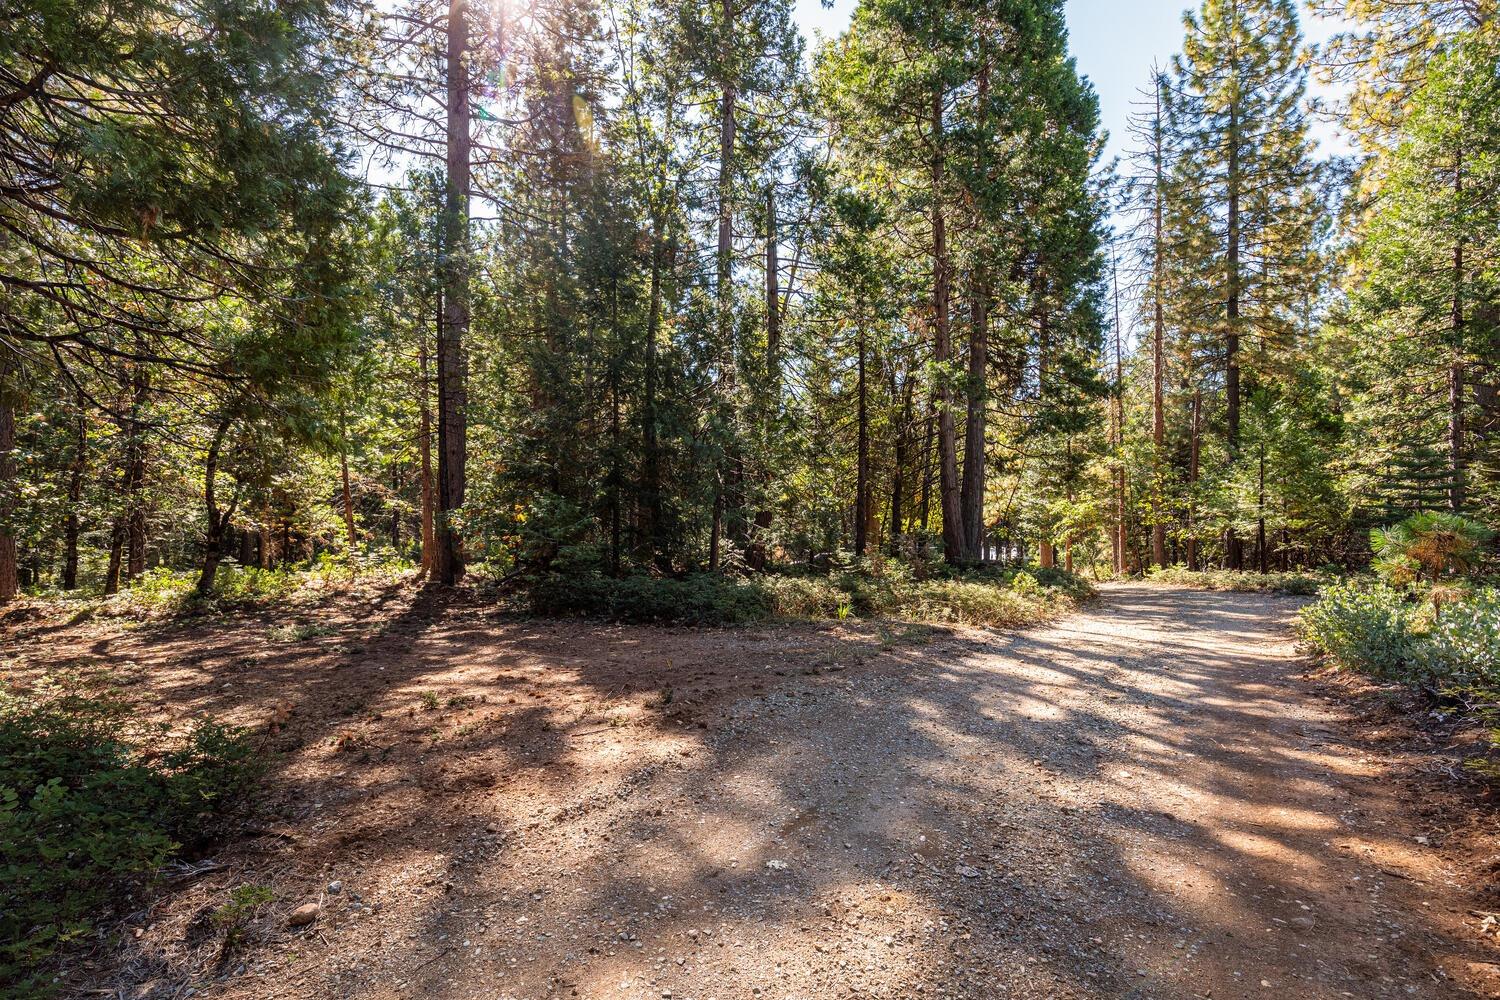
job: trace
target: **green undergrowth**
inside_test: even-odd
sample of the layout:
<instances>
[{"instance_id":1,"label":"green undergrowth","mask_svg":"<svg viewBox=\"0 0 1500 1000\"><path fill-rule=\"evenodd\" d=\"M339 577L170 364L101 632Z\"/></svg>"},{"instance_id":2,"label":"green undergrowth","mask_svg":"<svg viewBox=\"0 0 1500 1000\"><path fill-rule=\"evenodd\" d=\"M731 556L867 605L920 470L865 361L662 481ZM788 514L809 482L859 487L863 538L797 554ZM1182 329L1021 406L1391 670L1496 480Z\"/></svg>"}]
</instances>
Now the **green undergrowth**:
<instances>
[{"instance_id":1,"label":"green undergrowth","mask_svg":"<svg viewBox=\"0 0 1500 1000\"><path fill-rule=\"evenodd\" d=\"M1021 628L1045 622L1070 611L1094 592L1081 577L1063 572L992 568L948 578L915 579L909 572L888 565L880 574L853 569L826 575L773 573L748 577L701 573L679 578L632 576L617 579L598 574L551 574L528 579L517 595L527 610L540 615L580 615L624 622L705 625L739 625L775 619L809 620L892 619L1002 628Z\"/></svg>"},{"instance_id":2,"label":"green undergrowth","mask_svg":"<svg viewBox=\"0 0 1500 1000\"><path fill-rule=\"evenodd\" d=\"M224 817L252 790L259 768L244 732L202 719L183 729L141 722L137 707L103 676L75 677L45 678L22 689L0 690L0 931L0 998L42 997L50 994L51 969L59 954L89 934L108 907L149 881L172 859L204 849L222 832Z\"/></svg>"},{"instance_id":3,"label":"green undergrowth","mask_svg":"<svg viewBox=\"0 0 1500 1000\"><path fill-rule=\"evenodd\" d=\"M197 570L177 570L161 567L148 570L114 595L106 596L96 592L48 592L39 596L73 609L75 617L167 618L197 610L234 610L312 602L350 590L354 586L398 581L413 571L410 561L390 559L355 559L327 554L309 563L271 569L225 563L218 570L212 595L205 599L196 594Z\"/></svg>"},{"instance_id":4,"label":"green undergrowth","mask_svg":"<svg viewBox=\"0 0 1500 1000\"><path fill-rule=\"evenodd\" d=\"M1257 572L1224 570L1190 570L1180 565L1148 570L1147 581L1154 583L1217 591L1273 593L1304 596L1316 595L1322 587L1337 579L1332 573L1302 571L1261 573Z\"/></svg>"},{"instance_id":5,"label":"green undergrowth","mask_svg":"<svg viewBox=\"0 0 1500 1000\"><path fill-rule=\"evenodd\" d=\"M1301 610L1298 631L1313 649L1329 658L1335 665L1421 690L1442 704L1491 727L1490 757L1470 761L1471 769L1500 780L1500 657L1500 590L1493 586L1439 585L1398 587L1382 582L1354 580L1325 587L1318 601Z\"/></svg>"}]
</instances>

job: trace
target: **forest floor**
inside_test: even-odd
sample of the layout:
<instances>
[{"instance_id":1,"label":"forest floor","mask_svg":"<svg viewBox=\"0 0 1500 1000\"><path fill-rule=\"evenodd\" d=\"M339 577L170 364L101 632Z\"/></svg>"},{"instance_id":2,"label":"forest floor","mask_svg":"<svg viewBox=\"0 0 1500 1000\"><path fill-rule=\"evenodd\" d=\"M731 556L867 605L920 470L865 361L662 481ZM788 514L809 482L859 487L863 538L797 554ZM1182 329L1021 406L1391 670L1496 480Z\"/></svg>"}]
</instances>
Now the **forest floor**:
<instances>
[{"instance_id":1,"label":"forest floor","mask_svg":"<svg viewBox=\"0 0 1500 1000\"><path fill-rule=\"evenodd\" d=\"M1500 945L1480 927L1484 912L1500 910L1494 816L1436 773L1431 750L1407 717L1307 675L1288 630L1296 598L1112 584L1090 608L1053 626L1016 635L871 623L693 630L508 619L473 601L442 604L400 588L315 608L165 626L33 623L14 632L26 668L107 662L165 715L209 711L266 731L266 801L243 836L174 882L70 973L80 995L257 998L844 998L1426 998L1500 995ZM270 886L277 896L230 949L205 917L243 883ZM321 905L310 926L289 927L289 912L307 902Z\"/></svg>"}]
</instances>

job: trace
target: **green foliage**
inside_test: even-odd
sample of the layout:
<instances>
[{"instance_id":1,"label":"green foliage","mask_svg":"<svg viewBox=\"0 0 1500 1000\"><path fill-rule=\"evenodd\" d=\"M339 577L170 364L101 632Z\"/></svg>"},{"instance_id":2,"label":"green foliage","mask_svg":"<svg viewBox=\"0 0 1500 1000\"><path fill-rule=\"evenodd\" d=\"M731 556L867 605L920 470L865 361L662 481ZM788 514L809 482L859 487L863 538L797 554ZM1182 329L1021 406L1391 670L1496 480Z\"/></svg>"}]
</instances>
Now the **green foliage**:
<instances>
[{"instance_id":1,"label":"green foliage","mask_svg":"<svg viewBox=\"0 0 1500 1000\"><path fill-rule=\"evenodd\" d=\"M208 921L223 934L224 951L232 950L242 942L248 925L275 899L275 892L268 886L252 883L245 883L231 891L229 901L210 912Z\"/></svg>"},{"instance_id":2,"label":"green foliage","mask_svg":"<svg viewBox=\"0 0 1500 1000\"><path fill-rule=\"evenodd\" d=\"M1149 570L1146 578L1155 583L1218 591L1263 592L1305 596L1314 595L1333 578L1328 576L1304 572L1271 572L1267 573L1221 570L1193 571L1179 565Z\"/></svg>"},{"instance_id":3,"label":"green foliage","mask_svg":"<svg viewBox=\"0 0 1500 1000\"><path fill-rule=\"evenodd\" d=\"M0 981L18 984L18 997L41 992L45 965L57 952L88 933L97 912L128 886L146 879L179 851L200 849L216 834L223 814L251 790L258 769L245 734L212 721L198 721L182 735L139 722L135 705L96 683L48 681L23 694L0 693L0 899Z\"/></svg>"},{"instance_id":4,"label":"green foliage","mask_svg":"<svg viewBox=\"0 0 1500 1000\"><path fill-rule=\"evenodd\" d=\"M1500 590L1491 587L1453 595L1447 602L1435 602L1383 583L1367 584L1351 581L1326 588L1319 601L1302 611L1299 623L1303 635L1314 647L1349 668L1466 697L1475 693L1492 702L1500 689Z\"/></svg>"},{"instance_id":5,"label":"green foliage","mask_svg":"<svg viewBox=\"0 0 1500 1000\"><path fill-rule=\"evenodd\" d=\"M1020 628L1046 621L1070 610L1093 592L1082 578L1056 570L1038 572L992 569L948 579L914 580L908 573L888 572L879 576L852 570L827 576L773 574L746 578L701 573L682 579L637 576L617 579L596 575L570 578L555 574L532 581L525 590L529 610L539 614L578 614L632 622L667 622L702 625L737 625L772 619L811 619L890 618L1004 628Z\"/></svg>"},{"instance_id":6,"label":"green foliage","mask_svg":"<svg viewBox=\"0 0 1500 1000\"><path fill-rule=\"evenodd\" d=\"M1485 547L1494 539L1494 532L1480 523L1453 513L1426 511L1414 515L1392 526L1371 530L1371 544L1376 557L1375 570L1388 582L1398 586L1404 586L1423 576L1434 582L1445 576L1459 576L1473 573L1485 557Z\"/></svg>"},{"instance_id":7,"label":"green foliage","mask_svg":"<svg viewBox=\"0 0 1500 1000\"><path fill-rule=\"evenodd\" d=\"M1315 648L1334 657L1341 664L1391 679L1409 679L1414 640L1409 599L1404 592L1384 584L1368 585L1355 580L1326 587L1318 601L1301 612L1299 621L1302 634Z\"/></svg>"}]
</instances>

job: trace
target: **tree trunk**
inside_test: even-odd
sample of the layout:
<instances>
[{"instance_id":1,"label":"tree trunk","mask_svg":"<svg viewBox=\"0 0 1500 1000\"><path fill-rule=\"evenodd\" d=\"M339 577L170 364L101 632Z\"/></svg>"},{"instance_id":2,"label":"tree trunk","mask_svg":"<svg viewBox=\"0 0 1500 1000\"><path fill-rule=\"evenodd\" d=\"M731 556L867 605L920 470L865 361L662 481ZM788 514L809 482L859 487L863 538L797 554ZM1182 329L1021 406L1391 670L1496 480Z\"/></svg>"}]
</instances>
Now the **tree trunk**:
<instances>
[{"instance_id":1,"label":"tree trunk","mask_svg":"<svg viewBox=\"0 0 1500 1000\"><path fill-rule=\"evenodd\" d=\"M1257 554L1259 571L1265 574L1268 570L1268 558L1265 507L1266 499L1265 482L1266 460L1264 441L1259 443L1258 468L1258 509L1257 532Z\"/></svg>"},{"instance_id":2,"label":"tree trunk","mask_svg":"<svg viewBox=\"0 0 1500 1000\"><path fill-rule=\"evenodd\" d=\"M1452 343L1448 379L1449 401L1448 426L1448 442L1450 473L1449 506L1455 514L1463 509L1466 489L1466 472L1464 458L1464 394L1465 374L1463 365L1465 312L1462 292L1465 275L1465 242L1461 238L1455 245L1453 255L1453 290L1451 323ZM1460 148L1455 160L1454 185L1456 200L1461 203L1464 188L1463 175L1463 154Z\"/></svg>"},{"instance_id":3,"label":"tree trunk","mask_svg":"<svg viewBox=\"0 0 1500 1000\"><path fill-rule=\"evenodd\" d=\"M1114 297L1114 352L1115 384L1111 402L1112 428L1111 444L1114 450L1115 522L1112 534L1112 548L1114 571L1117 576L1124 576L1126 571L1126 473L1123 455L1123 423L1124 419L1122 337L1118 273L1112 256L1112 276Z\"/></svg>"},{"instance_id":4,"label":"tree trunk","mask_svg":"<svg viewBox=\"0 0 1500 1000\"><path fill-rule=\"evenodd\" d=\"M133 581L144 572L147 529L145 491L147 451L144 427L145 409L149 394L149 379L144 362L136 362L132 375L132 395L127 443L126 497L128 514L126 523L127 539L126 579ZM145 352L144 341L137 339L137 350Z\"/></svg>"},{"instance_id":5,"label":"tree trunk","mask_svg":"<svg viewBox=\"0 0 1500 1000\"><path fill-rule=\"evenodd\" d=\"M913 418L913 398L915 379L908 377L901 395L903 400L901 423L895 438L894 468L892 478L890 539L891 552L895 553L904 530L904 493L906 489L905 469L909 458Z\"/></svg>"},{"instance_id":6,"label":"tree trunk","mask_svg":"<svg viewBox=\"0 0 1500 1000\"><path fill-rule=\"evenodd\" d=\"M967 407L965 430L965 448L960 505L963 513L966 556L969 562L982 561L983 553L987 392L986 366L988 351L988 292L982 270L975 280L971 308L971 327L968 362Z\"/></svg>"},{"instance_id":7,"label":"tree trunk","mask_svg":"<svg viewBox=\"0 0 1500 1000\"><path fill-rule=\"evenodd\" d=\"M1240 162L1238 109L1231 108L1228 131L1229 157L1227 175L1227 276L1226 396L1227 444L1231 468L1238 462L1240 446L1241 373L1239 361L1240 339L1239 333L1241 276L1240 271ZM1226 531L1226 556L1229 568L1235 570L1243 569L1243 547L1232 524Z\"/></svg>"},{"instance_id":8,"label":"tree trunk","mask_svg":"<svg viewBox=\"0 0 1500 1000\"><path fill-rule=\"evenodd\" d=\"M205 458L204 481L204 494L206 525L203 563L196 589L199 597L206 597L212 594L217 570L221 559L225 531L233 516L236 504L232 501L227 508L221 509L217 500L216 481L222 447L231 423L231 417L223 416L217 426Z\"/></svg>"},{"instance_id":9,"label":"tree trunk","mask_svg":"<svg viewBox=\"0 0 1500 1000\"><path fill-rule=\"evenodd\" d=\"M943 521L944 557L951 566L969 562L963 519L957 456L956 433L947 367L952 357L949 318L949 265L942 197L945 166L943 152L943 90L934 89L931 111L931 137L933 152L930 170L932 193L932 225L934 354L938 369L938 408L939 496Z\"/></svg>"},{"instance_id":10,"label":"tree trunk","mask_svg":"<svg viewBox=\"0 0 1500 1000\"><path fill-rule=\"evenodd\" d=\"M1190 446L1189 475L1190 493L1195 493L1200 473L1200 454L1202 407L1202 390L1195 390L1193 398ZM1187 561L1190 570L1197 571L1199 567L1198 544L1196 533L1196 500L1190 496L1188 516Z\"/></svg>"},{"instance_id":11,"label":"tree trunk","mask_svg":"<svg viewBox=\"0 0 1500 1000\"><path fill-rule=\"evenodd\" d=\"M865 557L867 546L867 528L870 517L868 410L867 401L867 342L865 329L862 322L857 330L857 472L854 538L854 552L857 557Z\"/></svg>"},{"instance_id":12,"label":"tree trunk","mask_svg":"<svg viewBox=\"0 0 1500 1000\"><path fill-rule=\"evenodd\" d=\"M115 595L119 591L126 534L124 519L117 519L112 527L103 592L105 596Z\"/></svg>"},{"instance_id":13,"label":"tree trunk","mask_svg":"<svg viewBox=\"0 0 1500 1000\"><path fill-rule=\"evenodd\" d=\"M430 402L429 364L426 335L419 341L419 440L421 505L420 510L420 576L427 577L433 573L435 560L435 494L432 461L432 418Z\"/></svg>"},{"instance_id":14,"label":"tree trunk","mask_svg":"<svg viewBox=\"0 0 1500 1000\"><path fill-rule=\"evenodd\" d=\"M767 389L773 407L779 402L780 384L781 309L780 302L778 244L779 240L775 186L769 186L767 190L766 222L767 228L765 279L766 341L766 367Z\"/></svg>"},{"instance_id":15,"label":"tree trunk","mask_svg":"<svg viewBox=\"0 0 1500 1000\"><path fill-rule=\"evenodd\" d=\"M15 426L14 399L9 382L13 367L7 352L0 354L0 497L5 499L4 509L0 511L0 605L10 602L18 593L17 551L13 525L9 522L15 507L10 501L15 494L17 472L13 453L15 446Z\"/></svg>"},{"instance_id":16,"label":"tree trunk","mask_svg":"<svg viewBox=\"0 0 1500 1000\"><path fill-rule=\"evenodd\" d=\"M642 488L646 523L644 532L652 560L660 572L670 569L665 536L659 439L659 418L657 410L658 346L663 293L662 276L664 245L664 226L657 209L653 211L650 286L644 368L644 397L641 415L643 438Z\"/></svg>"},{"instance_id":17,"label":"tree trunk","mask_svg":"<svg viewBox=\"0 0 1500 1000\"><path fill-rule=\"evenodd\" d=\"M464 502L466 482L466 360L464 343L469 324L468 222L471 160L468 0L450 0L447 34L446 85L447 115L446 153L447 183L444 223L443 320L438 331L437 358L439 457L435 525L435 577L445 586L453 586L464 573L463 552L454 516Z\"/></svg>"},{"instance_id":18,"label":"tree trunk","mask_svg":"<svg viewBox=\"0 0 1500 1000\"><path fill-rule=\"evenodd\" d=\"M1045 393L1050 365L1050 314L1043 299L1046 284L1039 278L1034 289L1039 304L1038 331L1038 394L1039 402L1045 401ZM1038 549L1039 566L1044 569L1056 568L1056 548L1050 536L1039 540Z\"/></svg>"},{"instance_id":19,"label":"tree trunk","mask_svg":"<svg viewBox=\"0 0 1500 1000\"><path fill-rule=\"evenodd\" d=\"M1153 316L1152 351L1153 379L1152 425L1153 454L1152 461L1153 477L1158 481L1153 484L1152 496L1158 495L1161 475L1162 454L1165 446L1164 382L1165 372L1165 327L1162 264L1164 252L1164 157L1162 126L1161 86L1156 87L1156 107L1153 138L1155 146L1153 153L1155 176L1153 207L1153 257L1152 280ZM1163 512L1153 504L1152 515L1152 556L1155 566L1166 567L1165 543L1166 527L1162 520Z\"/></svg>"},{"instance_id":20,"label":"tree trunk","mask_svg":"<svg viewBox=\"0 0 1500 1000\"><path fill-rule=\"evenodd\" d=\"M70 591L76 589L78 584L79 544L81 529L80 509L82 501L84 480L87 468L87 418L86 401L80 391L76 403L74 448L70 463L67 491L67 511L64 524L64 559L61 583L62 589Z\"/></svg>"}]
</instances>

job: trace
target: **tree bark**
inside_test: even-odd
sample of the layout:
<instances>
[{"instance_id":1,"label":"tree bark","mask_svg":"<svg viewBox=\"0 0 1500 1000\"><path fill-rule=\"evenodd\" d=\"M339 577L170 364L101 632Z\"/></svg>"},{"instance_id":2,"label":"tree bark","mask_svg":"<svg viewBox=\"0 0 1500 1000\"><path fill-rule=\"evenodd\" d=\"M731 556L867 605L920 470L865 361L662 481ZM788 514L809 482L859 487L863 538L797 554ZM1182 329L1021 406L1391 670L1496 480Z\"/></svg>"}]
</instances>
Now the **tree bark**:
<instances>
[{"instance_id":1,"label":"tree bark","mask_svg":"<svg viewBox=\"0 0 1500 1000\"><path fill-rule=\"evenodd\" d=\"M1448 424L1448 442L1450 473L1449 506L1455 514L1463 509L1466 490L1466 473L1464 457L1464 396L1465 374L1463 361L1464 353L1465 313L1463 295L1466 247L1463 238L1455 243L1453 254L1453 289L1451 323L1452 342L1448 378L1449 403ZM1454 189L1457 201L1461 202L1464 188L1463 171L1463 154L1460 148L1455 160Z\"/></svg>"},{"instance_id":2,"label":"tree bark","mask_svg":"<svg viewBox=\"0 0 1500 1000\"><path fill-rule=\"evenodd\" d=\"M905 507L904 498L906 487L906 466L910 456L913 419L913 398L915 378L908 376L902 391L902 410L901 423L895 438L894 468L892 478L890 539L891 552L895 553L904 530Z\"/></svg>"},{"instance_id":3,"label":"tree bark","mask_svg":"<svg viewBox=\"0 0 1500 1000\"><path fill-rule=\"evenodd\" d=\"M451 0L447 27L446 94L447 102L446 199L444 223L443 320L439 328L436 360L438 389L438 492L435 516L436 579L446 586L453 586L464 572L463 551L454 516L464 502L466 482L466 369L465 342L469 324L468 222L471 162L468 1Z\"/></svg>"},{"instance_id":4,"label":"tree bark","mask_svg":"<svg viewBox=\"0 0 1500 1000\"><path fill-rule=\"evenodd\" d=\"M943 124L944 96L941 87L933 92L931 111L932 158L930 168L932 195L932 226L934 355L938 370L938 408L939 496L943 521L944 558L950 565L960 565L969 562L962 509L957 455L956 432L947 367L952 357L949 317L949 265L942 195L944 185Z\"/></svg>"},{"instance_id":5,"label":"tree bark","mask_svg":"<svg viewBox=\"0 0 1500 1000\"><path fill-rule=\"evenodd\" d=\"M966 557L969 562L983 561L986 422L988 400L986 370L988 351L988 291L982 268L975 280L971 305L971 324L968 365L965 448L960 505L963 512Z\"/></svg>"},{"instance_id":6,"label":"tree bark","mask_svg":"<svg viewBox=\"0 0 1500 1000\"><path fill-rule=\"evenodd\" d=\"M867 543L867 529L870 518L870 499L869 450L867 391L867 338L862 320L857 330L857 468L855 522L854 531L854 553L859 557L866 555Z\"/></svg>"},{"instance_id":7,"label":"tree bark","mask_svg":"<svg viewBox=\"0 0 1500 1000\"><path fill-rule=\"evenodd\" d=\"M17 551L13 525L9 522L15 507L11 500L15 493L17 472L14 456L15 432L14 397L9 384L13 366L8 357L0 356L0 498L6 500L0 514L0 605L10 602L18 593Z\"/></svg>"},{"instance_id":8,"label":"tree bark","mask_svg":"<svg viewBox=\"0 0 1500 1000\"><path fill-rule=\"evenodd\" d=\"M199 597L207 597L212 593L218 567L221 560L225 531L233 517L237 502L232 501L227 508L221 509L218 503L216 483L223 444L232 421L227 415L220 419L205 457L204 482L204 494L206 525L203 563L196 589Z\"/></svg>"},{"instance_id":9,"label":"tree bark","mask_svg":"<svg viewBox=\"0 0 1500 1000\"><path fill-rule=\"evenodd\" d=\"M84 480L87 469L87 418L86 401L80 391L76 400L74 451L70 459L67 493L67 510L64 526L64 559L61 583L62 589L70 591L76 589L78 584L79 542L81 531L80 509L82 501Z\"/></svg>"},{"instance_id":10,"label":"tree bark","mask_svg":"<svg viewBox=\"0 0 1500 1000\"><path fill-rule=\"evenodd\" d=\"M1193 398L1190 445L1189 476L1190 493L1195 491L1199 479L1202 412L1202 390L1195 390ZM1190 496L1188 516L1187 561L1190 570L1197 571L1199 567L1198 542L1196 534L1196 501Z\"/></svg>"},{"instance_id":11,"label":"tree bark","mask_svg":"<svg viewBox=\"0 0 1500 1000\"><path fill-rule=\"evenodd\" d=\"M1115 522L1112 534L1112 548L1114 572L1118 577L1126 574L1126 481L1123 445L1124 400L1123 395L1123 349L1118 274L1112 257L1112 272L1114 307L1114 355L1115 383L1111 403L1112 429L1111 443L1114 450Z\"/></svg>"},{"instance_id":12,"label":"tree bark","mask_svg":"<svg viewBox=\"0 0 1500 1000\"><path fill-rule=\"evenodd\" d=\"M419 442L421 507L420 512L420 576L427 577L433 573L435 560L435 493L432 460L432 416L430 404L429 364L426 335L419 340Z\"/></svg>"},{"instance_id":13,"label":"tree bark","mask_svg":"<svg viewBox=\"0 0 1500 1000\"><path fill-rule=\"evenodd\" d=\"M1227 207L1226 398L1227 442L1231 469L1239 460L1240 440L1241 376L1239 359L1240 341L1239 329L1241 280L1240 265L1241 238L1240 225L1240 164L1238 110L1231 107L1228 130L1229 157L1227 173ZM1243 569L1243 546L1232 524L1225 530L1226 557L1229 568L1235 570Z\"/></svg>"}]
</instances>

